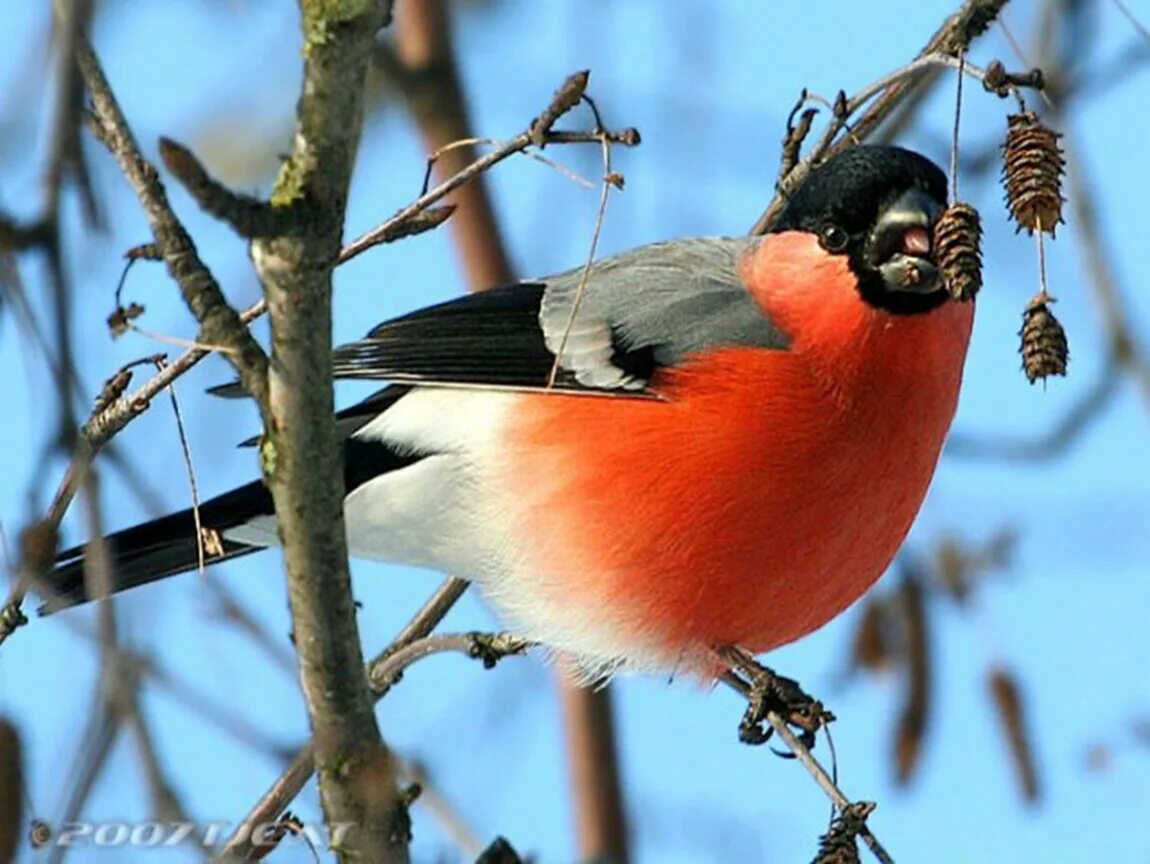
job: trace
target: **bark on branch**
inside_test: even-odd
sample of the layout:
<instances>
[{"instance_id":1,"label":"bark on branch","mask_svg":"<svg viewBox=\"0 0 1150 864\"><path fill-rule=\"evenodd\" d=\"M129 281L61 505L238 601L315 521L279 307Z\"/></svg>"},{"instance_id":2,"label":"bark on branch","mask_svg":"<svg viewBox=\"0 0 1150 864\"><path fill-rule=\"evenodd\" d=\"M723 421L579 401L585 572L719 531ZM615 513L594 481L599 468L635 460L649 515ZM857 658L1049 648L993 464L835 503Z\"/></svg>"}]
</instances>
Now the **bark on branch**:
<instances>
[{"instance_id":1,"label":"bark on branch","mask_svg":"<svg viewBox=\"0 0 1150 864\"><path fill-rule=\"evenodd\" d=\"M373 0L338 2L301 1L305 63L292 152L282 168L270 203L306 214L281 234L253 241L252 254L264 288L271 324L272 350L261 457L266 482L273 496L284 550L295 643L315 747L315 764L326 821L353 825L342 848L335 850L341 861L406 862L409 831L405 802L397 790L394 762L380 735L366 676L350 583L343 512L342 458L333 420L331 320L332 270L338 259L349 185L362 125L365 77L375 34L390 17L390 3Z\"/></svg>"}]
</instances>

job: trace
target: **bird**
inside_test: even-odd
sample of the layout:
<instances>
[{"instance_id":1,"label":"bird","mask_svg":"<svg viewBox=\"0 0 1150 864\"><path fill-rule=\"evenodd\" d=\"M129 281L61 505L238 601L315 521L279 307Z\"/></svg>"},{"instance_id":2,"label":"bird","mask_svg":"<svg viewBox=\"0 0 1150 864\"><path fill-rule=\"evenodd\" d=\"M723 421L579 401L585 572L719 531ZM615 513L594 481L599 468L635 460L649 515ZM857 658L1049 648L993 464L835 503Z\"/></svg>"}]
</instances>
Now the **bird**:
<instances>
[{"instance_id":1,"label":"bird","mask_svg":"<svg viewBox=\"0 0 1150 864\"><path fill-rule=\"evenodd\" d=\"M976 304L951 298L933 254L931 231L947 204L946 174L922 154L895 146L859 145L826 159L792 192L776 224L764 236L691 238L654 243L560 274L459 297L388 320L334 353L335 378L381 380L384 388L334 417L344 453L344 512L350 556L434 568L472 581L512 632L569 657L591 679L621 670L713 672L716 652L732 645L759 654L801 638L842 613L874 584L893 561L923 503L957 406ZM190 509L108 535L114 592L197 568L200 541ZM211 537L209 562L235 558L279 543L270 493L258 479L199 505L199 518ZM50 612L90 600L83 577L84 546L60 552L49 578Z\"/></svg>"}]
</instances>

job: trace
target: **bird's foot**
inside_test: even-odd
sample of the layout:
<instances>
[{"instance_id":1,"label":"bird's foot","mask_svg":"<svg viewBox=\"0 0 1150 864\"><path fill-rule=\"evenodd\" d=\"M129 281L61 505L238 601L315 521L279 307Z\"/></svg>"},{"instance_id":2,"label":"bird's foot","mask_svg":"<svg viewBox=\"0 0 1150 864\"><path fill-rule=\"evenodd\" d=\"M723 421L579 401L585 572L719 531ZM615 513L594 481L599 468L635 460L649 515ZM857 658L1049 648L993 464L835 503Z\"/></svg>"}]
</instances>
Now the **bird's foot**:
<instances>
[{"instance_id":1,"label":"bird's foot","mask_svg":"<svg viewBox=\"0 0 1150 864\"><path fill-rule=\"evenodd\" d=\"M507 633L489 633L475 632L469 634L470 642L468 653L471 657L480 660L486 669L491 669L503 658L514 655L522 655L534 644L529 641Z\"/></svg>"},{"instance_id":2,"label":"bird's foot","mask_svg":"<svg viewBox=\"0 0 1150 864\"><path fill-rule=\"evenodd\" d=\"M738 688L747 695L748 705L738 727L740 741L754 745L766 743L773 734L771 719L773 715L796 730L802 743L809 749L814 746L816 733L825 725L834 720L834 715L818 700L806 693L797 681L780 675L759 663L743 650L725 648L721 655L728 661L731 675L739 679L745 687Z\"/></svg>"}]
</instances>

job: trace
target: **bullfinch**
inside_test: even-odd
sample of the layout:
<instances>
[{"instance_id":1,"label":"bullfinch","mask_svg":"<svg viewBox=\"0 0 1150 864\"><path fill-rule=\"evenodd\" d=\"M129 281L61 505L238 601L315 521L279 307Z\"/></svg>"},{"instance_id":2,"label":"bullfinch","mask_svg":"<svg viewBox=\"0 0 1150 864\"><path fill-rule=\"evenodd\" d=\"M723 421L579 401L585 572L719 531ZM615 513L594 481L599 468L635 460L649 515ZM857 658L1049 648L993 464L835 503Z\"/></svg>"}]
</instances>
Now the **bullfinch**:
<instances>
[{"instance_id":1,"label":"bullfinch","mask_svg":"<svg viewBox=\"0 0 1150 864\"><path fill-rule=\"evenodd\" d=\"M896 147L856 146L814 168L766 236L685 239L644 246L562 274L466 296L392 319L334 353L336 377L388 381L387 387L335 416L344 447L345 520L350 555L441 570L473 581L512 631L573 656L589 675L620 669L712 669L716 649L732 645L759 653L809 634L851 605L889 566L922 504L956 408L975 305L950 299L932 257L932 227L946 204L944 172L920 154ZM116 591L196 568L198 540L190 509L108 536ZM280 542L270 494L258 480L201 504L200 518L219 540L208 560L231 559ZM54 609L88 600L82 575L83 547L62 552L50 580Z\"/></svg>"}]
</instances>

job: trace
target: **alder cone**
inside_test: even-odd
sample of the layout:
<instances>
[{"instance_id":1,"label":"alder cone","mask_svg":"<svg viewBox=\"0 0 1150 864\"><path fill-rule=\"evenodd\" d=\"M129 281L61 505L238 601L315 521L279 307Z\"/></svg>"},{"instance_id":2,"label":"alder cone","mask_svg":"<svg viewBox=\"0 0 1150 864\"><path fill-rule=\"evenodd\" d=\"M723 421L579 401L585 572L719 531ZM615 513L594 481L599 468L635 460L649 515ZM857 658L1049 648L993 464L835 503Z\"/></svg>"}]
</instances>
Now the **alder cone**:
<instances>
[{"instance_id":1,"label":"alder cone","mask_svg":"<svg viewBox=\"0 0 1150 864\"><path fill-rule=\"evenodd\" d=\"M1030 383L1055 375L1065 376L1069 358L1068 343L1064 328L1049 308L1054 299L1041 291L1030 301L1023 315L1024 321L1020 336L1023 369Z\"/></svg>"},{"instance_id":2,"label":"alder cone","mask_svg":"<svg viewBox=\"0 0 1150 864\"><path fill-rule=\"evenodd\" d=\"M981 236L982 232L979 213L972 205L962 202L955 202L946 208L936 224L933 233L933 246L937 263L946 288L954 299L960 301L972 301L982 287Z\"/></svg>"},{"instance_id":3,"label":"alder cone","mask_svg":"<svg viewBox=\"0 0 1150 864\"><path fill-rule=\"evenodd\" d=\"M1008 130L1004 148L1004 161L1002 177L1005 188L1007 207L1019 226L1032 234L1036 230L1054 234L1056 225L1063 222L1061 184L1066 164L1059 143L1060 134L1044 125L1033 112L1027 111L1008 116Z\"/></svg>"}]
</instances>

